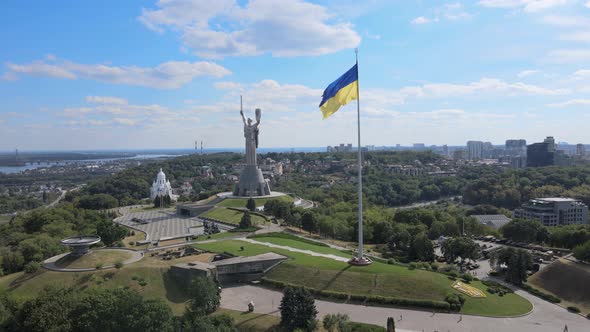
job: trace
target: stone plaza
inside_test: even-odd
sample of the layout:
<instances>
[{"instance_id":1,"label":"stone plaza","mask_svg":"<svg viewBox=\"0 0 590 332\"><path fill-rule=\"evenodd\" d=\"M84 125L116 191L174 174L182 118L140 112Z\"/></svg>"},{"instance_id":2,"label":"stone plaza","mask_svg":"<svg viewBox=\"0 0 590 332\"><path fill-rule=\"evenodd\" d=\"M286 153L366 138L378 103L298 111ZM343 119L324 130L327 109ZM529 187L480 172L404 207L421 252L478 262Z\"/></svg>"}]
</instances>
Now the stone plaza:
<instances>
[{"instance_id":1,"label":"stone plaza","mask_svg":"<svg viewBox=\"0 0 590 332\"><path fill-rule=\"evenodd\" d=\"M185 217L177 215L174 210L154 210L156 209L137 212L129 212L115 220L120 224L138 230L142 231L146 233L146 240L151 241L155 241L166 240L199 235L204 234L203 220L196 217ZM219 228L223 231L231 229L231 227L219 224ZM132 220L135 218L142 221L142 223Z\"/></svg>"}]
</instances>

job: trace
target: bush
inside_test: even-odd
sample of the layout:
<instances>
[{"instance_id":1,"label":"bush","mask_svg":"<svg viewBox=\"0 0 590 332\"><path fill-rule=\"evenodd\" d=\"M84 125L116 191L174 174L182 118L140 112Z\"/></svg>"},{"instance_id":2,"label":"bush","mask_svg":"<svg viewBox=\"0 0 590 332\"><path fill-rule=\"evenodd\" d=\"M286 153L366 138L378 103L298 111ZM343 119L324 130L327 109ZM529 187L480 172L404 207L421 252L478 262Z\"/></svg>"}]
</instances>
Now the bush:
<instances>
[{"instance_id":1,"label":"bush","mask_svg":"<svg viewBox=\"0 0 590 332\"><path fill-rule=\"evenodd\" d=\"M114 267L117 269L121 269L123 266L124 265L122 261L117 261L116 263L115 261Z\"/></svg>"},{"instance_id":2,"label":"bush","mask_svg":"<svg viewBox=\"0 0 590 332\"><path fill-rule=\"evenodd\" d=\"M404 306L426 308L444 311L449 311L450 307L449 303L444 301L436 301L388 297L372 295L367 295L349 294L337 292L321 290L305 287L309 292L315 295L332 299L345 300L349 300L357 302L377 304L399 306ZM261 281L265 285L281 289L287 287L298 287L295 285L262 277Z\"/></svg>"},{"instance_id":3,"label":"bush","mask_svg":"<svg viewBox=\"0 0 590 332\"><path fill-rule=\"evenodd\" d=\"M31 261L24 266L24 271L25 273L30 274L37 272L40 268L40 263L33 261Z\"/></svg>"},{"instance_id":4,"label":"bush","mask_svg":"<svg viewBox=\"0 0 590 332\"><path fill-rule=\"evenodd\" d=\"M456 294L449 294L445 297L445 301L449 304L451 310L456 311L460 311L466 300L462 295Z\"/></svg>"},{"instance_id":5,"label":"bush","mask_svg":"<svg viewBox=\"0 0 590 332\"><path fill-rule=\"evenodd\" d=\"M534 295L553 303L560 303L561 299L553 295L545 293L527 284L522 284L521 287L525 290Z\"/></svg>"},{"instance_id":6,"label":"bush","mask_svg":"<svg viewBox=\"0 0 590 332\"><path fill-rule=\"evenodd\" d=\"M412 262L408 265L408 269L411 270L417 269L416 268L417 264L413 262Z\"/></svg>"},{"instance_id":7,"label":"bush","mask_svg":"<svg viewBox=\"0 0 590 332\"><path fill-rule=\"evenodd\" d=\"M590 314L589 312L586 316L586 318L590 319Z\"/></svg>"},{"instance_id":8,"label":"bush","mask_svg":"<svg viewBox=\"0 0 590 332\"><path fill-rule=\"evenodd\" d=\"M567 310L574 313L580 313L581 311L578 307L574 306L569 306L568 305Z\"/></svg>"},{"instance_id":9,"label":"bush","mask_svg":"<svg viewBox=\"0 0 590 332\"><path fill-rule=\"evenodd\" d=\"M438 264L433 262L433 263L430 264L430 268L434 271L438 271L439 267L439 265Z\"/></svg>"},{"instance_id":10,"label":"bush","mask_svg":"<svg viewBox=\"0 0 590 332\"><path fill-rule=\"evenodd\" d=\"M96 264L95 267L97 270L102 269L103 265L103 264L104 263L100 262Z\"/></svg>"},{"instance_id":11,"label":"bush","mask_svg":"<svg viewBox=\"0 0 590 332\"><path fill-rule=\"evenodd\" d=\"M135 245L135 241L130 241L129 244L131 246Z\"/></svg>"},{"instance_id":12,"label":"bush","mask_svg":"<svg viewBox=\"0 0 590 332\"><path fill-rule=\"evenodd\" d=\"M466 283L471 283L469 282L473 281L473 276L467 273L465 273L461 276L462 278Z\"/></svg>"},{"instance_id":13,"label":"bush","mask_svg":"<svg viewBox=\"0 0 590 332\"><path fill-rule=\"evenodd\" d=\"M451 272L447 272L446 274L451 277L453 278L457 278L458 277L458 273L454 271L449 271Z\"/></svg>"},{"instance_id":14,"label":"bush","mask_svg":"<svg viewBox=\"0 0 590 332\"><path fill-rule=\"evenodd\" d=\"M387 260L387 264L392 265L394 265L396 263L395 260L396 259L390 258Z\"/></svg>"}]
</instances>

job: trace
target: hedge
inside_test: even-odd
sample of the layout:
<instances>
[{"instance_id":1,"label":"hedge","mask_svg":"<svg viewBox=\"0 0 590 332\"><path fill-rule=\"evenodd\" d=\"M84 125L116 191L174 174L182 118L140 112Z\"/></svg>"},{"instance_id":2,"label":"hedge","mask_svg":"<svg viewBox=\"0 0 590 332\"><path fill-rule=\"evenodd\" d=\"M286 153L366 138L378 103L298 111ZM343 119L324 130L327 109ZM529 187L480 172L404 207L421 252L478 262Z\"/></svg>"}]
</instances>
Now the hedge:
<instances>
[{"instance_id":1,"label":"hedge","mask_svg":"<svg viewBox=\"0 0 590 332\"><path fill-rule=\"evenodd\" d=\"M450 304L445 301L438 301L390 297L371 295L348 294L339 292L320 290L303 286L305 288L311 293L325 298L343 300L349 300L357 302L397 306L404 306L425 308L441 310L442 311L450 311ZM287 287L302 287L299 285L292 284L266 278L261 278L262 284L281 289Z\"/></svg>"},{"instance_id":2,"label":"hedge","mask_svg":"<svg viewBox=\"0 0 590 332\"><path fill-rule=\"evenodd\" d=\"M527 284L522 284L521 287L525 290L534 295L553 303L560 303L561 299L553 295L545 293Z\"/></svg>"},{"instance_id":3,"label":"hedge","mask_svg":"<svg viewBox=\"0 0 590 332\"><path fill-rule=\"evenodd\" d=\"M278 232L270 232L272 233L257 234L249 236L247 237L250 238L254 238L269 237L280 238L298 241L301 242L308 244L320 246L324 247L328 247L330 246L324 243L300 237L288 233Z\"/></svg>"},{"instance_id":4,"label":"hedge","mask_svg":"<svg viewBox=\"0 0 590 332\"><path fill-rule=\"evenodd\" d=\"M572 306L568 306L567 309L568 311L576 313L580 313L581 311L578 307Z\"/></svg>"}]
</instances>

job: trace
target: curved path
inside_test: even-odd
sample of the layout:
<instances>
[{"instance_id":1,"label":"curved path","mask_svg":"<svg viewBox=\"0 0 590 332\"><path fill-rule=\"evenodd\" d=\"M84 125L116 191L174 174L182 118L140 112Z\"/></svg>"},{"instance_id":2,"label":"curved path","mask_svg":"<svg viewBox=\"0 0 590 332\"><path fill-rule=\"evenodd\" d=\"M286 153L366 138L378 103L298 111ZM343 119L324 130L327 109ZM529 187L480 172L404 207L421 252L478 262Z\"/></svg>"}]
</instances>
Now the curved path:
<instances>
[{"instance_id":1,"label":"curved path","mask_svg":"<svg viewBox=\"0 0 590 332\"><path fill-rule=\"evenodd\" d=\"M283 249L288 251L301 253L313 256L322 257L339 261L344 262L348 262L351 258L342 257L334 255L318 253L313 251L301 249L293 248L288 246L278 245L270 243L258 241L252 239L244 238L238 238L238 240L255 244L267 246L273 248Z\"/></svg>"},{"instance_id":2,"label":"curved path","mask_svg":"<svg viewBox=\"0 0 590 332\"><path fill-rule=\"evenodd\" d=\"M63 272L77 272L94 271L98 269L94 268L64 268L58 267L55 263L60 259L65 256L70 254L70 252L54 256L42 262L44 268L52 271ZM142 259L144 255L143 252L129 249L115 248L108 248L104 249L94 249L97 250L123 250L132 253L132 255L128 260L123 261L123 265L127 265L138 261ZM100 269L106 269L113 268L115 265L105 265Z\"/></svg>"},{"instance_id":3,"label":"curved path","mask_svg":"<svg viewBox=\"0 0 590 332\"><path fill-rule=\"evenodd\" d=\"M561 332L567 324L569 332L584 332L590 330L590 321L582 316L570 313L560 307L542 300L522 291L516 291L517 294L526 298L533 303L535 308L531 314L515 318L496 318L455 314L433 313L432 312L341 303L318 300L315 301L318 312L318 318L330 313L346 313L352 321L368 323L385 326L387 317L394 317L396 321L396 332L416 331L465 332L469 331L486 332L508 331L531 332ZM283 293L265 288L248 285L222 288L221 307L241 311L245 311L250 300L255 303L255 312L276 315L280 315L279 308Z\"/></svg>"}]
</instances>

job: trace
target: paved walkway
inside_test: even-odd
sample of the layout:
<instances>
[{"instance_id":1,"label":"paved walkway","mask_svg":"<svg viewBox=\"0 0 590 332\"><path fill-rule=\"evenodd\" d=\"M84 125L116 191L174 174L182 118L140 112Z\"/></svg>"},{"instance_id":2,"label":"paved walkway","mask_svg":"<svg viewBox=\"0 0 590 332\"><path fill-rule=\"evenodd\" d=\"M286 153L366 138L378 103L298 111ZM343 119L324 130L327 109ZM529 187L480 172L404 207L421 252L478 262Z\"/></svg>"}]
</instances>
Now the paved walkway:
<instances>
[{"instance_id":1,"label":"paved walkway","mask_svg":"<svg viewBox=\"0 0 590 332\"><path fill-rule=\"evenodd\" d=\"M55 265L56 262L63 257L68 255L71 253L66 253L62 254L49 258L42 263L43 267L49 270L60 272L76 272L93 271L97 269L95 267L85 268L62 268ZM117 250L124 251L132 253L132 255L128 260L123 261L123 265L127 265L138 261L143 258L143 252L126 249L116 248L108 248L104 249L92 249L96 251L103 250ZM100 269L106 269L115 267L113 265L105 265Z\"/></svg>"},{"instance_id":2,"label":"paved walkway","mask_svg":"<svg viewBox=\"0 0 590 332\"><path fill-rule=\"evenodd\" d=\"M288 251L301 253L306 254L313 256L322 257L342 262L348 262L349 258L342 257L334 255L318 253L313 251L294 248L287 246L280 245L264 242L257 241L252 239L244 238L239 238L238 240L255 244L267 246L273 248L283 249Z\"/></svg>"},{"instance_id":3,"label":"paved walkway","mask_svg":"<svg viewBox=\"0 0 590 332\"><path fill-rule=\"evenodd\" d=\"M484 332L513 331L524 332L562 332L566 323L570 332L586 332L590 330L590 321L583 317L568 312L562 308L535 297L523 291L516 291L519 295L525 297L534 304L535 308L533 312L526 316L514 318L495 318L454 314L433 313L431 312L393 308L377 307L315 300L318 313L318 319L329 313L347 313L352 321L368 323L385 326L387 317L393 317L396 321L396 331L404 332L408 331L473 332L471 331ZM221 307L241 311L245 311L250 300L255 303L255 312L276 315L280 315L279 308L283 293L256 286L244 285L241 286L222 288Z\"/></svg>"}]
</instances>

